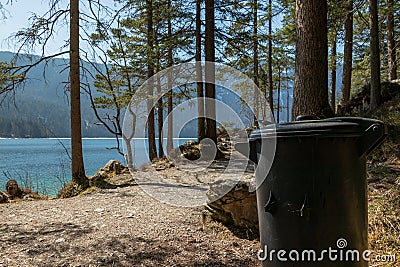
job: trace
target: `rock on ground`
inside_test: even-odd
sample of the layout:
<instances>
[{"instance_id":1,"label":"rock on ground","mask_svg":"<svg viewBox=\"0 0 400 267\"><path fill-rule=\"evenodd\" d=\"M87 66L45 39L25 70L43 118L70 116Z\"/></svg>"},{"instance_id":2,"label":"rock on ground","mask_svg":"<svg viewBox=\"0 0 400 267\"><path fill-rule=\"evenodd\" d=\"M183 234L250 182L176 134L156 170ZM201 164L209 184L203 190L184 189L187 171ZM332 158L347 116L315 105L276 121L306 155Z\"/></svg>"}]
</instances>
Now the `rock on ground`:
<instances>
[{"instance_id":1,"label":"rock on ground","mask_svg":"<svg viewBox=\"0 0 400 267\"><path fill-rule=\"evenodd\" d=\"M18 184L16 180L8 180L6 184L6 191L8 195L9 195L11 199L18 198L20 198L22 195L22 190L20 189Z\"/></svg>"},{"instance_id":2,"label":"rock on ground","mask_svg":"<svg viewBox=\"0 0 400 267\"><path fill-rule=\"evenodd\" d=\"M256 194L254 190L254 185L252 185L251 180L236 182L238 181L220 180L212 184L208 192L208 196L211 201L207 206L207 207L211 212L213 218L217 220L221 221L225 224L231 224L238 227L254 229L258 233L258 222L257 205ZM217 200L214 196L219 196L228 191L229 192Z\"/></svg>"},{"instance_id":3,"label":"rock on ground","mask_svg":"<svg viewBox=\"0 0 400 267\"><path fill-rule=\"evenodd\" d=\"M0 191L0 204L3 203L7 203L9 202L8 197L4 192Z\"/></svg>"}]
</instances>

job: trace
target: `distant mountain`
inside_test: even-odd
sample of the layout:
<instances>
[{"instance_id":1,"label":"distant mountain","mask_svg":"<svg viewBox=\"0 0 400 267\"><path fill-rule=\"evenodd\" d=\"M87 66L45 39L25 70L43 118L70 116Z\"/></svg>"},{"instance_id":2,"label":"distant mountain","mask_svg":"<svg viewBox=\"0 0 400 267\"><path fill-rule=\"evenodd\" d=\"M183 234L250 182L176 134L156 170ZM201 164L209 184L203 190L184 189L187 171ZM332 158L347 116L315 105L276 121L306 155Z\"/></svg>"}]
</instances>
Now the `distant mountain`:
<instances>
[{"instance_id":1,"label":"distant mountain","mask_svg":"<svg viewBox=\"0 0 400 267\"><path fill-rule=\"evenodd\" d=\"M65 85L68 80L68 71L66 68L68 64L68 59L56 58L47 63L43 62L34 67L28 74L28 80L24 87L16 90L15 102L7 102L0 106L0 137L70 137L70 123L68 94L64 92ZM83 94L81 99L82 113L82 128L84 137L112 137L102 125L96 125L97 120L92 109L88 96ZM291 82L288 89L282 89L280 99L280 123L291 119L291 113L293 97L293 85ZM221 88L217 88L217 99L232 106L233 110L241 110L241 105L236 96ZM195 121L186 125L180 133L180 137L192 137L197 135L197 124ZM25 65L37 61L40 57L33 55L22 55L17 61L17 65ZM10 62L16 55L10 52L0 52L0 61ZM338 65L337 80L337 98L340 94L342 74L342 67ZM240 115L247 125L252 123L247 119L249 115L244 113ZM277 107L277 90L274 94L274 106ZM86 68L91 69L90 63L84 63ZM89 78L89 83L93 84L93 80ZM275 108L275 120L277 113Z\"/></svg>"},{"instance_id":2,"label":"distant mountain","mask_svg":"<svg viewBox=\"0 0 400 267\"><path fill-rule=\"evenodd\" d=\"M68 80L67 59L56 58L47 63L43 62L34 67L28 74L28 79L24 86L16 90L15 101L6 101L0 108L0 137L70 137L70 123L68 94L64 92L65 85ZM87 96L82 95L82 129L84 137L111 137L111 135L101 126L95 124L97 120L91 107L90 102ZM21 55L17 61L17 65L25 65L36 61L40 57L29 55ZM0 52L0 61L10 62L16 55L10 52ZM90 68L90 64L84 62L86 68ZM88 82L93 84L93 79Z\"/></svg>"}]
</instances>

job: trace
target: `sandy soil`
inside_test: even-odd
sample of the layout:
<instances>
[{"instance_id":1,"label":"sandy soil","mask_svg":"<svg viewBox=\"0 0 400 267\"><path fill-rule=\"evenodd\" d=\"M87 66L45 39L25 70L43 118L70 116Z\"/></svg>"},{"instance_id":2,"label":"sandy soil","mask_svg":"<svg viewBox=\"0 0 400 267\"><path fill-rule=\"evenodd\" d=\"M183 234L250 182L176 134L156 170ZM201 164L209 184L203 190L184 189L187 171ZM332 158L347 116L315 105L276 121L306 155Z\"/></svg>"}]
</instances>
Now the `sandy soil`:
<instances>
[{"instance_id":1,"label":"sandy soil","mask_svg":"<svg viewBox=\"0 0 400 267\"><path fill-rule=\"evenodd\" d=\"M258 242L237 238L226 228L218 223L203 219L202 208L180 208L161 203L145 194L139 186L125 186L112 189L99 189L89 194L67 199L44 200L5 204L0 205L0 266L259 266L256 254L259 247Z\"/></svg>"}]
</instances>

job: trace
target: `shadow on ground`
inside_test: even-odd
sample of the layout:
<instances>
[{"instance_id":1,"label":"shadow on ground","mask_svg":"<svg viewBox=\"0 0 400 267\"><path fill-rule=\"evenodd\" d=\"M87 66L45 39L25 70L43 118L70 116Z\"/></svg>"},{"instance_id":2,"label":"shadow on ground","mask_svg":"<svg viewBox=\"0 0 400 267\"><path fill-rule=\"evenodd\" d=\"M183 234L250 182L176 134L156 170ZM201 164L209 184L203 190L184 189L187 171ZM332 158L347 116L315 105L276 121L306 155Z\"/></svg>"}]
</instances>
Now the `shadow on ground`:
<instances>
[{"instance_id":1,"label":"shadow on ground","mask_svg":"<svg viewBox=\"0 0 400 267\"><path fill-rule=\"evenodd\" d=\"M9 265L18 266L19 262L29 262L29 266L85 266L89 265L102 266L211 266L254 266L254 262L249 264L249 259L245 259L240 253L234 253L230 250L225 252L223 248L216 248L206 240L189 241L178 237L173 237L150 239L144 237L128 235L110 236L99 236L93 241L95 231L89 228L69 223L51 223L31 230L24 225L9 224L0 226L1 235L0 240L0 246L1 256L9 261ZM180 245L172 246L171 243Z\"/></svg>"}]
</instances>

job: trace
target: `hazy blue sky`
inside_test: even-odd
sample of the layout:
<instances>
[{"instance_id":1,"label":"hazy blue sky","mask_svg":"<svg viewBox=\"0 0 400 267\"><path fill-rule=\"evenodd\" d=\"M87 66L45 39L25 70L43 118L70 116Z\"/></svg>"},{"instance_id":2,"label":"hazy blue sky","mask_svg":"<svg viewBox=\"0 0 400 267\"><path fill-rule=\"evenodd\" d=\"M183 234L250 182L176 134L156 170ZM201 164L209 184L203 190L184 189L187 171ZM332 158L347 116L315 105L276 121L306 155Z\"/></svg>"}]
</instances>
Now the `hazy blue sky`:
<instances>
[{"instance_id":1,"label":"hazy blue sky","mask_svg":"<svg viewBox=\"0 0 400 267\"><path fill-rule=\"evenodd\" d=\"M21 29L29 26L29 19L34 12L39 15L43 15L46 11L48 9L48 5L46 1L38 0L13 0L11 4L4 4L11 1L9 0L0 0L3 6L3 14L6 18L0 22L0 50L15 51L17 45L12 40L8 39L9 36ZM49 48L50 52L58 51L61 44L63 44L62 39L63 41L62 35L65 35L65 31L61 31L52 42L52 44Z\"/></svg>"},{"instance_id":2,"label":"hazy blue sky","mask_svg":"<svg viewBox=\"0 0 400 267\"><path fill-rule=\"evenodd\" d=\"M49 8L49 4L50 0L0 0L0 7L2 6L0 17L0 51L11 51L13 52L17 50L19 46L13 40L9 39L10 36L20 30L29 26L29 19L34 13L41 17ZM63 46L68 38L68 24L63 27L57 27L55 37L49 42L46 52L48 54L59 52L61 47ZM112 0L102 0L101 3L107 5L112 6L114 5ZM69 0L62 0L61 8L66 9L68 5ZM82 12L88 9L85 8L85 1L81 1L80 7ZM38 46L35 53L40 53L42 47Z\"/></svg>"}]
</instances>

